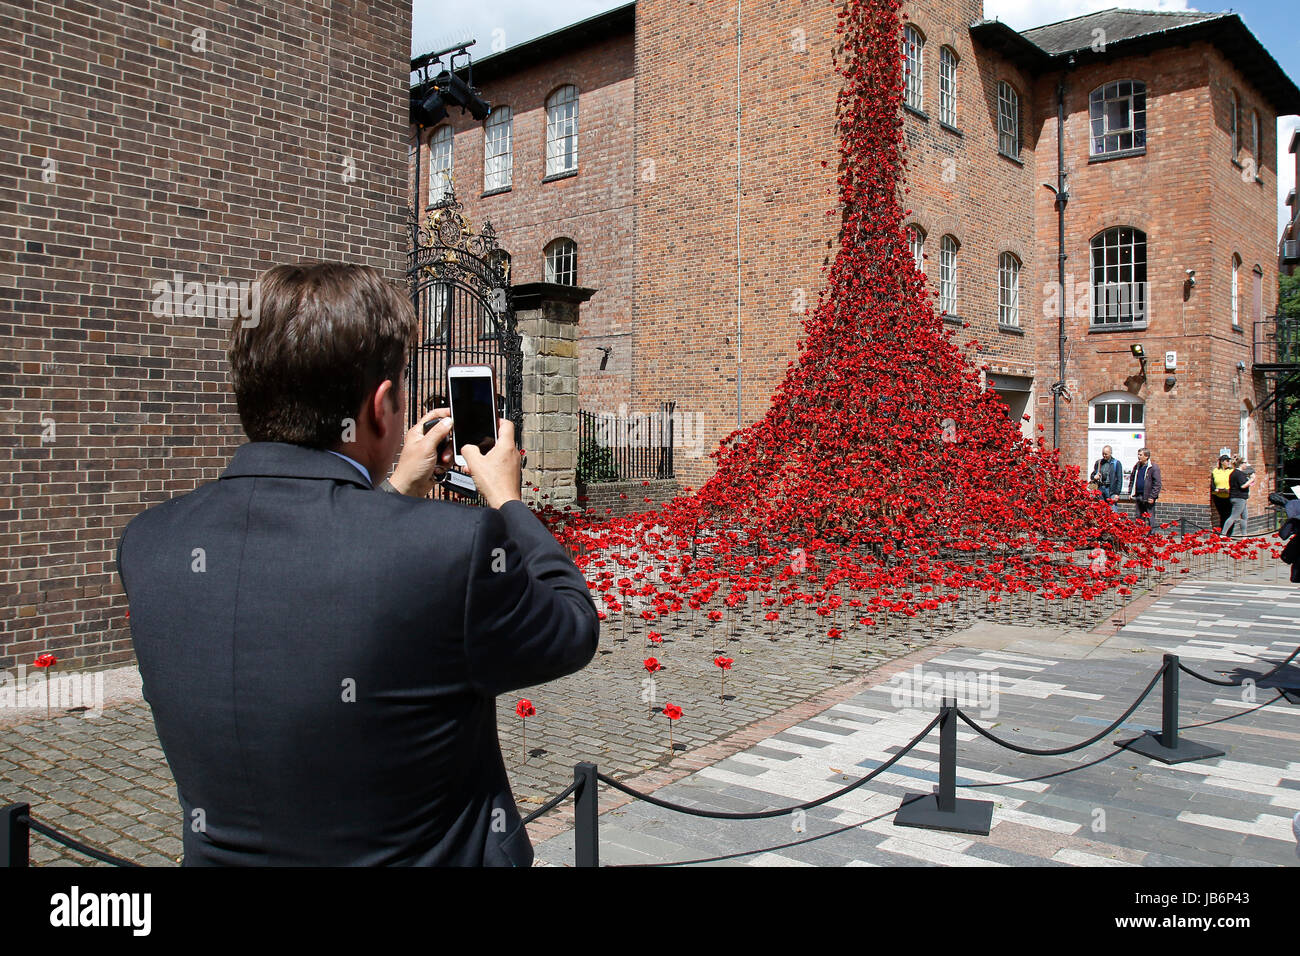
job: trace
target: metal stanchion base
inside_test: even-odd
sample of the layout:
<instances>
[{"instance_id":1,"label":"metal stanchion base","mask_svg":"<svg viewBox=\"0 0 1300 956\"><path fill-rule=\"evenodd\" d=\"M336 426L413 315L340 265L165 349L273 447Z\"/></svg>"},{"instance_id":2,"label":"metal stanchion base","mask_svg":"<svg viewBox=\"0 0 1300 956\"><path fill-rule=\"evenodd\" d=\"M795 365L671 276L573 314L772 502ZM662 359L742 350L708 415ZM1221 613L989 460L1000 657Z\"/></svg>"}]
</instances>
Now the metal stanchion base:
<instances>
[{"instance_id":1,"label":"metal stanchion base","mask_svg":"<svg viewBox=\"0 0 1300 956\"><path fill-rule=\"evenodd\" d=\"M1129 740L1115 742L1116 746L1133 751L1166 764L1173 764L1201 760L1225 755L1225 751L1179 737L1175 748L1165 747L1158 734L1148 733Z\"/></svg>"},{"instance_id":2,"label":"metal stanchion base","mask_svg":"<svg viewBox=\"0 0 1300 956\"><path fill-rule=\"evenodd\" d=\"M984 835L990 835L993 802L968 799L955 799L955 811L949 812L941 811L938 806L938 798L936 794L922 795L908 793L904 795L903 802L893 820L894 825Z\"/></svg>"}]
</instances>

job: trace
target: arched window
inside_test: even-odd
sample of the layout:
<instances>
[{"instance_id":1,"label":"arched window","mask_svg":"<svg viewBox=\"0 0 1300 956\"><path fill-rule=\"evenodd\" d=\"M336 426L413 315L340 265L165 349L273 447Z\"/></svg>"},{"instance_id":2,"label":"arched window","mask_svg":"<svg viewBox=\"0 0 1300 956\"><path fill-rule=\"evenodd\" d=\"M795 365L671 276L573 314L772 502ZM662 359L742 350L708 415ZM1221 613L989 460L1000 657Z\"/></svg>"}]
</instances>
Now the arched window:
<instances>
[{"instance_id":1,"label":"arched window","mask_svg":"<svg viewBox=\"0 0 1300 956\"><path fill-rule=\"evenodd\" d=\"M1090 93L1090 155L1101 155L1145 149L1146 88L1144 82L1124 80L1105 84Z\"/></svg>"},{"instance_id":2,"label":"arched window","mask_svg":"<svg viewBox=\"0 0 1300 956\"><path fill-rule=\"evenodd\" d=\"M999 324L1003 326L1019 327L1019 285L1021 262L1013 253L1005 252L999 256Z\"/></svg>"},{"instance_id":3,"label":"arched window","mask_svg":"<svg viewBox=\"0 0 1300 956\"><path fill-rule=\"evenodd\" d=\"M1147 246L1145 232L1129 227L1115 227L1100 233L1091 240L1092 326L1144 326L1147 322Z\"/></svg>"},{"instance_id":4,"label":"arched window","mask_svg":"<svg viewBox=\"0 0 1300 956\"><path fill-rule=\"evenodd\" d=\"M918 225L910 225L908 229L909 246L916 268L920 272L924 272L924 249L925 233Z\"/></svg>"},{"instance_id":5,"label":"arched window","mask_svg":"<svg viewBox=\"0 0 1300 956\"><path fill-rule=\"evenodd\" d=\"M1260 117L1257 110L1251 110L1251 133L1250 148L1251 154L1255 161L1257 172L1259 166L1262 165L1261 144L1261 135Z\"/></svg>"},{"instance_id":6,"label":"arched window","mask_svg":"<svg viewBox=\"0 0 1300 956\"><path fill-rule=\"evenodd\" d=\"M956 90L958 57L954 50L946 45L940 48L939 67L939 122L955 128L957 124L956 107Z\"/></svg>"},{"instance_id":7,"label":"arched window","mask_svg":"<svg viewBox=\"0 0 1300 956\"><path fill-rule=\"evenodd\" d=\"M1126 391L1114 391L1100 394L1090 402L1088 445L1088 455L1083 474L1088 475L1093 462L1100 458L1103 446L1111 446L1113 457L1123 466L1123 487L1127 489L1129 477L1137 462L1137 452L1145 445L1145 409L1141 399Z\"/></svg>"},{"instance_id":8,"label":"arched window","mask_svg":"<svg viewBox=\"0 0 1300 956\"><path fill-rule=\"evenodd\" d=\"M577 285L576 261L577 257L577 247L575 242L568 238L557 238L547 245L545 249L545 281L565 285Z\"/></svg>"},{"instance_id":9,"label":"arched window","mask_svg":"<svg viewBox=\"0 0 1300 956\"><path fill-rule=\"evenodd\" d=\"M484 192L507 188L512 185L512 112L509 106L493 106L484 127Z\"/></svg>"},{"instance_id":10,"label":"arched window","mask_svg":"<svg viewBox=\"0 0 1300 956\"><path fill-rule=\"evenodd\" d=\"M904 56L905 82L905 104L916 110L923 110L923 82L924 72L923 63L924 37L916 27L909 24L904 30L902 47Z\"/></svg>"},{"instance_id":11,"label":"arched window","mask_svg":"<svg viewBox=\"0 0 1300 956\"><path fill-rule=\"evenodd\" d=\"M940 245L940 287L939 304L942 312L951 316L957 316L957 257L958 243L952 235L943 235Z\"/></svg>"},{"instance_id":12,"label":"arched window","mask_svg":"<svg viewBox=\"0 0 1300 956\"><path fill-rule=\"evenodd\" d=\"M575 86L567 85L557 88L546 100L547 125L546 130L546 176L577 170L578 161L578 91Z\"/></svg>"},{"instance_id":13,"label":"arched window","mask_svg":"<svg viewBox=\"0 0 1300 956\"><path fill-rule=\"evenodd\" d=\"M1239 281L1239 273L1242 261L1239 255L1234 254L1231 261L1231 272L1230 303L1232 326L1237 328L1240 324L1239 301L1240 292Z\"/></svg>"},{"instance_id":14,"label":"arched window","mask_svg":"<svg viewBox=\"0 0 1300 956\"><path fill-rule=\"evenodd\" d=\"M1001 80L998 85L998 113L999 151L1012 158L1018 158L1021 146L1019 98L1017 91L1007 82Z\"/></svg>"},{"instance_id":15,"label":"arched window","mask_svg":"<svg viewBox=\"0 0 1300 956\"><path fill-rule=\"evenodd\" d=\"M437 128L430 137L429 160L429 204L437 202L451 191L453 168L453 134L450 125L442 125Z\"/></svg>"}]
</instances>

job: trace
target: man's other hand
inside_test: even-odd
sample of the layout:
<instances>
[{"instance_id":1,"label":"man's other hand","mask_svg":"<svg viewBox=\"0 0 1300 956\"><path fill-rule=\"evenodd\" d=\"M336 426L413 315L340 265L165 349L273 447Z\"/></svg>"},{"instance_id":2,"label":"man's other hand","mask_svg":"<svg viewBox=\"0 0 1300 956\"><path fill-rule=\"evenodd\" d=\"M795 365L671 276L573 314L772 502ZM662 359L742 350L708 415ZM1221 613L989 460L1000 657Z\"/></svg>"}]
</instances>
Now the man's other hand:
<instances>
[{"instance_id":1,"label":"man's other hand","mask_svg":"<svg viewBox=\"0 0 1300 956\"><path fill-rule=\"evenodd\" d=\"M427 497L437 479L450 469L454 461L453 451L449 442L440 459L437 451L440 443L449 438L453 426L449 407L431 409L406 433L398 463L389 482L402 494L418 497ZM424 423L437 418L444 419L426 433L424 429Z\"/></svg>"},{"instance_id":2,"label":"man's other hand","mask_svg":"<svg viewBox=\"0 0 1300 956\"><path fill-rule=\"evenodd\" d=\"M467 443L461 447L460 453L467 463L467 469L474 480L478 490L490 507L498 508L508 500L521 500L522 472L521 455L515 444L514 425L509 419L499 418L497 424L498 438L485 455L478 446Z\"/></svg>"}]
</instances>

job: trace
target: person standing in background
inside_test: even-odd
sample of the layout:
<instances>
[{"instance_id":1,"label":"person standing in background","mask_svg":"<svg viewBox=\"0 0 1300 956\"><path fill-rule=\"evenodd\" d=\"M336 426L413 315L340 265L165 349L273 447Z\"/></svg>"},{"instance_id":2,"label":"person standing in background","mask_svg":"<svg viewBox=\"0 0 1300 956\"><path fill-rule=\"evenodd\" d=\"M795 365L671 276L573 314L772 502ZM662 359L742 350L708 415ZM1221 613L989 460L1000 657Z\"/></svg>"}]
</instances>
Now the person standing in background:
<instances>
[{"instance_id":1,"label":"person standing in background","mask_svg":"<svg viewBox=\"0 0 1300 956\"><path fill-rule=\"evenodd\" d=\"M1160 468L1152 462L1150 450L1145 447L1138 451L1138 462L1130 477L1129 493L1133 496L1135 504L1135 518L1145 520L1151 530L1155 529L1155 519L1154 514L1156 503L1162 488Z\"/></svg>"},{"instance_id":2,"label":"person standing in background","mask_svg":"<svg viewBox=\"0 0 1300 956\"><path fill-rule=\"evenodd\" d=\"M1217 517L1216 526L1223 530L1228 520L1231 512L1230 491L1230 478L1233 471L1231 459L1228 455L1220 455L1217 468L1212 469L1210 476L1210 489L1212 506Z\"/></svg>"},{"instance_id":3,"label":"person standing in background","mask_svg":"<svg viewBox=\"0 0 1300 956\"><path fill-rule=\"evenodd\" d=\"M1110 446L1103 446L1102 455L1094 464L1090 479L1097 484L1097 491L1102 500L1112 504L1122 491L1123 479L1123 469L1118 460L1112 457L1112 450Z\"/></svg>"},{"instance_id":4,"label":"person standing in background","mask_svg":"<svg viewBox=\"0 0 1300 956\"><path fill-rule=\"evenodd\" d=\"M1239 457L1233 460L1233 469L1230 476L1229 500L1230 504L1230 514L1222 529L1222 533L1228 537L1239 531L1243 534L1247 532L1247 506L1250 487L1254 484L1255 478L1253 467L1248 473L1241 466L1243 460Z\"/></svg>"}]
</instances>

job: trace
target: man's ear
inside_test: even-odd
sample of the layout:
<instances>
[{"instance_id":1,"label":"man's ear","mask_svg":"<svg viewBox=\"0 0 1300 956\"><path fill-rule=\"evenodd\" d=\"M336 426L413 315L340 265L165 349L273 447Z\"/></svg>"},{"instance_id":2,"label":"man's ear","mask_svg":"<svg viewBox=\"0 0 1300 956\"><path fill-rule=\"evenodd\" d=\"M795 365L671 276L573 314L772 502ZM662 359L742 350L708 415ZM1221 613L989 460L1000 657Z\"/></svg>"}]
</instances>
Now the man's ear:
<instances>
[{"instance_id":1,"label":"man's ear","mask_svg":"<svg viewBox=\"0 0 1300 956\"><path fill-rule=\"evenodd\" d=\"M366 411L369 416L372 428L376 434L382 436L387 432L387 419L391 409L394 413L400 411L397 404L397 391L392 380L385 379L376 389L368 401Z\"/></svg>"}]
</instances>

